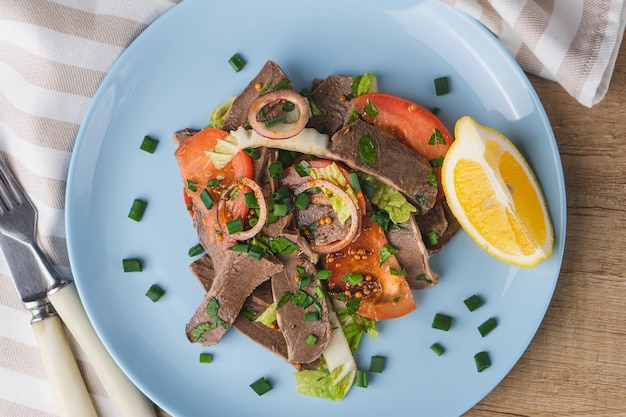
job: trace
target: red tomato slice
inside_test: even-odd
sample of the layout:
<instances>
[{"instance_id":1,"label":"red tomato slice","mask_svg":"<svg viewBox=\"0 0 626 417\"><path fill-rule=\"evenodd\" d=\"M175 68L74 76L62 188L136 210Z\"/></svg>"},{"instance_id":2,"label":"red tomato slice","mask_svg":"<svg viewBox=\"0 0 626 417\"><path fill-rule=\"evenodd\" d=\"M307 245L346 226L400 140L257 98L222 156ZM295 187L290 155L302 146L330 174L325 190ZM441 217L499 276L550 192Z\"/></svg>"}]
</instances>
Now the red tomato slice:
<instances>
[{"instance_id":1,"label":"red tomato slice","mask_svg":"<svg viewBox=\"0 0 626 417\"><path fill-rule=\"evenodd\" d=\"M398 96L384 93L371 93L355 97L351 101L352 106L361 114L366 122L373 124L402 142L421 156L429 161L433 161L437 158L444 157L453 141L453 137L444 124L429 110L418 104ZM443 192L440 179L440 166L435 169L439 183L438 201L443 197ZM369 106L373 106L378 112L372 119L364 109ZM431 138L437 129L440 133L442 138L432 145Z\"/></svg>"},{"instance_id":2,"label":"red tomato slice","mask_svg":"<svg viewBox=\"0 0 626 417\"><path fill-rule=\"evenodd\" d=\"M232 181L243 176L253 178L253 166L251 158L243 151L238 152L228 164L223 169L217 169L206 153L208 151L215 147L218 139L222 139L228 136L228 132L213 127L202 130L180 144L175 153L183 180L185 184L185 202L188 206L190 201L193 205L202 209L204 213L203 219L205 228L209 230L219 230L217 219L217 203L220 198L221 191ZM248 211L243 198L237 198L229 209L233 216L244 219ZM200 193L206 189L210 193L215 203L209 211L200 198ZM221 187L206 187L208 180L222 178ZM214 243L218 241L216 234L208 233L210 240ZM189 188L188 180L196 184L195 191Z\"/></svg>"},{"instance_id":3,"label":"red tomato slice","mask_svg":"<svg viewBox=\"0 0 626 417\"><path fill-rule=\"evenodd\" d=\"M348 291L349 296L359 296L362 300L357 314L376 320L386 320L404 316L417 308L410 288L405 278L401 274L401 268L395 256L391 256L380 266L380 250L388 243L385 233L379 225L370 220L368 216L364 216L362 220L362 230L358 238L346 247L337 253L326 255L325 260L325 268L332 271L332 275L328 282L331 292L343 292ZM360 274L363 278L360 284L353 286L347 283L344 279L348 273Z\"/></svg>"}]
</instances>

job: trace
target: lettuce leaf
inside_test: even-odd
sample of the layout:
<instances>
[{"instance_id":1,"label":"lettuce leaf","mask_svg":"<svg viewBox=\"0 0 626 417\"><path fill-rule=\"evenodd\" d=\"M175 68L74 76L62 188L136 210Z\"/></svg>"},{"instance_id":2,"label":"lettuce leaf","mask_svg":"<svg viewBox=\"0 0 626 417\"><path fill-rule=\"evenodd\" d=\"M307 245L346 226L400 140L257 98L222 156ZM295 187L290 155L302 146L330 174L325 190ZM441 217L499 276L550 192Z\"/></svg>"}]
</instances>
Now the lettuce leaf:
<instances>
[{"instance_id":1,"label":"lettuce leaf","mask_svg":"<svg viewBox=\"0 0 626 417\"><path fill-rule=\"evenodd\" d=\"M386 211L389 215L390 219L395 223L401 223L407 221L412 213L418 212L417 208L407 201L405 197L398 191L379 180L372 175L360 173L359 178L361 182L366 182L369 187L365 187L370 201L380 209Z\"/></svg>"},{"instance_id":2,"label":"lettuce leaf","mask_svg":"<svg viewBox=\"0 0 626 417\"><path fill-rule=\"evenodd\" d=\"M232 96L227 99L222 103L217 106L211 113L209 118L211 122L208 126L215 128L222 129L224 125L226 115L230 109L236 97Z\"/></svg>"},{"instance_id":3,"label":"lettuce leaf","mask_svg":"<svg viewBox=\"0 0 626 417\"><path fill-rule=\"evenodd\" d=\"M338 368L332 372L325 370L303 370L294 374L296 381L296 392L315 397L337 401L343 399L352 386L357 371L355 370L346 374L336 382L337 376L343 373L343 368Z\"/></svg>"},{"instance_id":4,"label":"lettuce leaf","mask_svg":"<svg viewBox=\"0 0 626 417\"><path fill-rule=\"evenodd\" d=\"M272 303L267 307L265 311L260 314L255 320L255 322L259 322L263 324L268 327L272 327L272 326L277 320L277 315L275 303Z\"/></svg>"},{"instance_id":5,"label":"lettuce leaf","mask_svg":"<svg viewBox=\"0 0 626 417\"><path fill-rule=\"evenodd\" d=\"M358 204L358 200L352 187L339 168L334 162L329 165L319 168L311 167L309 176L314 179L324 179L340 187L345 191L355 204ZM350 216L350 211L346 204L338 196L331 196L329 199L333 209L337 214L338 219L343 225Z\"/></svg>"}]
</instances>

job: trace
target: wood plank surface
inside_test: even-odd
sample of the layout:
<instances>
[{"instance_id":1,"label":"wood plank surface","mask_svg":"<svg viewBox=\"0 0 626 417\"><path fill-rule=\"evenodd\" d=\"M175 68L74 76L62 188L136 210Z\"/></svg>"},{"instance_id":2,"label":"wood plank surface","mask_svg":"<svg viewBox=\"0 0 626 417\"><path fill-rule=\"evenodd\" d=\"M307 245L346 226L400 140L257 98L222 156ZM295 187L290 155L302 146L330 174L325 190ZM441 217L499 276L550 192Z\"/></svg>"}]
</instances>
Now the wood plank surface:
<instances>
[{"instance_id":1,"label":"wood plank surface","mask_svg":"<svg viewBox=\"0 0 626 417\"><path fill-rule=\"evenodd\" d=\"M626 130L626 43L622 43L609 91L604 100L590 109L581 105L557 84L537 77L530 77L551 121L561 154L566 186L568 213L567 235L562 269L553 298L543 322L526 352L506 378L485 398L464 416L469 417L528 416L573 417L626 416Z\"/></svg>"}]
</instances>

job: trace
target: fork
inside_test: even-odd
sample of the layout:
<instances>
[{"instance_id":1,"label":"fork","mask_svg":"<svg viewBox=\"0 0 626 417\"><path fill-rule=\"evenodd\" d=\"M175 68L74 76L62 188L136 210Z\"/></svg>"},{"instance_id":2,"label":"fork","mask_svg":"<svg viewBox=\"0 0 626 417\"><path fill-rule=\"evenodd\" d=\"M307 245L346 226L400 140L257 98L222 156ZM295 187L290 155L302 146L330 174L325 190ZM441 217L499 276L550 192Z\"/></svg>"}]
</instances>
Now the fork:
<instances>
[{"instance_id":1,"label":"fork","mask_svg":"<svg viewBox=\"0 0 626 417\"><path fill-rule=\"evenodd\" d=\"M0 161L0 238L0 247L19 294L25 306L32 314L31 323L42 361L52 387L61 415L65 417L97 417L93 403L81 375L59 318L45 295L50 287L60 288L68 283L57 274L49 273L47 267L41 266L45 259L37 256L38 247L32 244L30 236L35 236L36 212L18 186L7 168Z\"/></svg>"},{"instance_id":2,"label":"fork","mask_svg":"<svg viewBox=\"0 0 626 417\"><path fill-rule=\"evenodd\" d=\"M36 237L37 210L7 167L0 160L0 199L3 203L0 207L0 233L15 240L26 247L34 254L47 284L47 298L72 334L89 358L107 394L122 417L152 417L156 416L154 406L128 378L121 370L105 348L92 326L83 307L73 281L62 277L38 245Z\"/></svg>"}]
</instances>

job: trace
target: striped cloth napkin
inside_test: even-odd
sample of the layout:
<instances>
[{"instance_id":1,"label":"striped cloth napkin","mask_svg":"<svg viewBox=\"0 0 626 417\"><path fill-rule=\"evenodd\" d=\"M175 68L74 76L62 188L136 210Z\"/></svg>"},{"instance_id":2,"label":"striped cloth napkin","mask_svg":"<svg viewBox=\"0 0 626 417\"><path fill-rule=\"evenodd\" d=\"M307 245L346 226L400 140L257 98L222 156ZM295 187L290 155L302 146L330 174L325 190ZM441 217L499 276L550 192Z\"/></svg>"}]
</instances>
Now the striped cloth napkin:
<instances>
[{"instance_id":1,"label":"striped cloth napkin","mask_svg":"<svg viewBox=\"0 0 626 417\"><path fill-rule=\"evenodd\" d=\"M40 213L39 231L42 248L66 275L70 275L64 228L64 196L68 166L78 129L90 101L107 71L126 46L152 22L181 0L0 0L0 156L14 172L33 200ZM477 18L496 35L527 72L555 80L582 104L590 107L602 99L607 90L624 29L625 9L623 0L529 0L525 1L441 0ZM27 324L30 317L17 298L5 265L0 260L0 415L11 417L53 417L59 414L39 356L32 331ZM104 417L118 417L83 352L72 341L79 364L100 415Z\"/></svg>"}]
</instances>

